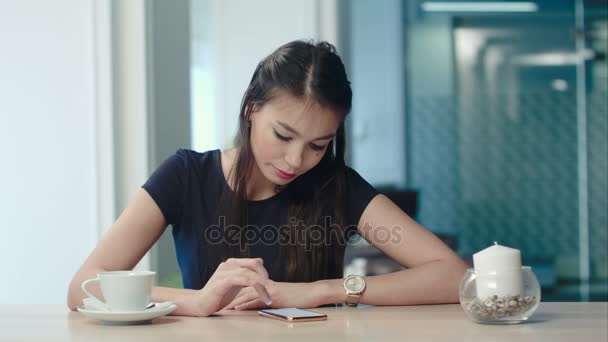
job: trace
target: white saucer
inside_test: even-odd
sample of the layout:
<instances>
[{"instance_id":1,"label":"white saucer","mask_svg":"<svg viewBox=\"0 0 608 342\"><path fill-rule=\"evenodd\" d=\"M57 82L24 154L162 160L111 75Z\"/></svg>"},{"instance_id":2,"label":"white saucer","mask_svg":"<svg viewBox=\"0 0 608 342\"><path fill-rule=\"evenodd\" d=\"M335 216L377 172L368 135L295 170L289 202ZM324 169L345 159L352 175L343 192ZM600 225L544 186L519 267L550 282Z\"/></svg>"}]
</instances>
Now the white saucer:
<instances>
[{"instance_id":1,"label":"white saucer","mask_svg":"<svg viewBox=\"0 0 608 342\"><path fill-rule=\"evenodd\" d=\"M141 324L148 323L152 320L167 315L173 311L178 307L172 303L167 303L169 304L155 307L141 311L105 311L93 308L86 308L82 306L78 307L77 310L89 318L101 320L108 324Z\"/></svg>"}]
</instances>

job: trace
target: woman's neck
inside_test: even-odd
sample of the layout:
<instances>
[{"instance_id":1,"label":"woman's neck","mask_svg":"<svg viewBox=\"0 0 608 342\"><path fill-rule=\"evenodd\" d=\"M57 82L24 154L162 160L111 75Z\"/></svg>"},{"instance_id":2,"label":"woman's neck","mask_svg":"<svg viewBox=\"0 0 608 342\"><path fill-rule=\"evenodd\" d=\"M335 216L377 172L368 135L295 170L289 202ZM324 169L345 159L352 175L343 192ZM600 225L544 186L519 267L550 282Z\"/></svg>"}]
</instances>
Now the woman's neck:
<instances>
[{"instance_id":1,"label":"woman's neck","mask_svg":"<svg viewBox=\"0 0 608 342\"><path fill-rule=\"evenodd\" d=\"M276 194L277 186L266 178L262 173L255 160L252 160L253 163L251 173L247 181L247 199L251 201L257 201L266 199ZM230 171L236 161L236 157L240 151L239 147L228 150L222 152L222 167L225 176L231 174L231 179L227 182L234 191L235 183L233 178L235 173Z\"/></svg>"}]
</instances>

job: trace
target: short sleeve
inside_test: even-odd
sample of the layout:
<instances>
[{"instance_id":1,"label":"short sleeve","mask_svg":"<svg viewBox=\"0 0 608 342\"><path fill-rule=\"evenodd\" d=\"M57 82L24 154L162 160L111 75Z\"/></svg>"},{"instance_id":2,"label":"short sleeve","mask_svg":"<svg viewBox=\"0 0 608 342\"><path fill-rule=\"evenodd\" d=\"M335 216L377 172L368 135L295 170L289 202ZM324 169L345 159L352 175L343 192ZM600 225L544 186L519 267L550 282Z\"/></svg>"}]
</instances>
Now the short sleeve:
<instances>
[{"instance_id":1,"label":"short sleeve","mask_svg":"<svg viewBox=\"0 0 608 342\"><path fill-rule=\"evenodd\" d=\"M143 186L142 186L154 200L162 212L168 224L175 224L179 222L183 205L183 194L186 187L187 171L187 151L183 149L179 149L176 153L165 160L152 174Z\"/></svg>"},{"instance_id":2,"label":"short sleeve","mask_svg":"<svg viewBox=\"0 0 608 342\"><path fill-rule=\"evenodd\" d=\"M347 166L346 175L348 189L349 207L348 218L349 230L356 230L356 227L365 209L374 197L378 195L378 191L354 170Z\"/></svg>"}]
</instances>

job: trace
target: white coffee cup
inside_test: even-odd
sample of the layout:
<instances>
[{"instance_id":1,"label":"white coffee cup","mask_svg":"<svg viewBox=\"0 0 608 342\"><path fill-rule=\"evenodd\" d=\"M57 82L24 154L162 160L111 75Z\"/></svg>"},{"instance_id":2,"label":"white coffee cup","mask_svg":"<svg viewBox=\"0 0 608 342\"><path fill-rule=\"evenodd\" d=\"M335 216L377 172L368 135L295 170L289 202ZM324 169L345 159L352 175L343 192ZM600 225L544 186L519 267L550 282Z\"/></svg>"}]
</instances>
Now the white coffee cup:
<instances>
[{"instance_id":1,"label":"white coffee cup","mask_svg":"<svg viewBox=\"0 0 608 342\"><path fill-rule=\"evenodd\" d=\"M85 280L81 285L82 290L90 297L100 300L87 290L86 287L89 283L99 282L100 286L103 295L106 300L105 304L111 311L140 311L145 310L149 303L152 289L155 283L156 272L148 271L111 271L99 273L96 278Z\"/></svg>"}]
</instances>

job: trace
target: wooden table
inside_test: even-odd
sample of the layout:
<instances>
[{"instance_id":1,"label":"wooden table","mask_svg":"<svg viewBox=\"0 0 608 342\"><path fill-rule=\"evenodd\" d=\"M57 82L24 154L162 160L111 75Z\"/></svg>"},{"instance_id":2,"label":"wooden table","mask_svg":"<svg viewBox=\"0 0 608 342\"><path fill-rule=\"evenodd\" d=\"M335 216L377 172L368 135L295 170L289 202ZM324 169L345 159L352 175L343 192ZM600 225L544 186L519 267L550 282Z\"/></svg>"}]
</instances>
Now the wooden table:
<instances>
[{"instance_id":1,"label":"wooden table","mask_svg":"<svg viewBox=\"0 0 608 342\"><path fill-rule=\"evenodd\" d=\"M89 319L77 312L70 312L65 306L25 305L0 305L0 341L140 341L251 341L255 340L274 341L304 341L308 342L329 341L513 341L577 341L608 341L608 303L542 303L530 321L523 324L503 326L476 324L468 320L459 305L398 306L388 307L363 306L355 308L343 307L328 307L315 309L328 315L328 321L300 323L287 323L258 316L255 311L222 311L215 316L202 318L168 316L156 319L151 324L135 326L113 326Z\"/></svg>"}]
</instances>

